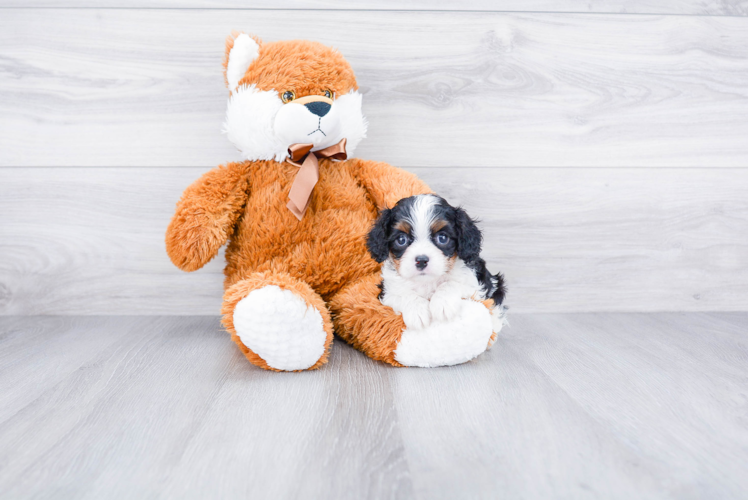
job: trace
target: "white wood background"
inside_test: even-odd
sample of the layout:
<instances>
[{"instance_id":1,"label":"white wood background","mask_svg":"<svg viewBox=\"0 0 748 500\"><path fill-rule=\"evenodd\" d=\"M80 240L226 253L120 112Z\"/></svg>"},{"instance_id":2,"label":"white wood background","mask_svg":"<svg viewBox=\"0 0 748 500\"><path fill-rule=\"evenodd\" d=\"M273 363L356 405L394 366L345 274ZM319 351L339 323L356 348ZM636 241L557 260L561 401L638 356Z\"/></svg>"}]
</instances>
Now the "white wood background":
<instances>
[{"instance_id":1,"label":"white wood background","mask_svg":"<svg viewBox=\"0 0 748 500\"><path fill-rule=\"evenodd\" d=\"M220 66L226 33L238 27L270 40L308 37L339 47L352 63L364 93L370 132L357 155L387 161L417 173L451 201L460 202L484 221L488 263L508 276L510 306L516 311L610 311L745 310L748 297L748 16L748 1L477 1L462 3L436 2L424 10L416 1L334 2L145 1L1 0L0 5L0 314L216 314L220 305L222 256L195 274L183 274L170 264L163 248L163 234L181 190L208 168L239 157L220 131L226 98Z\"/></svg>"}]
</instances>

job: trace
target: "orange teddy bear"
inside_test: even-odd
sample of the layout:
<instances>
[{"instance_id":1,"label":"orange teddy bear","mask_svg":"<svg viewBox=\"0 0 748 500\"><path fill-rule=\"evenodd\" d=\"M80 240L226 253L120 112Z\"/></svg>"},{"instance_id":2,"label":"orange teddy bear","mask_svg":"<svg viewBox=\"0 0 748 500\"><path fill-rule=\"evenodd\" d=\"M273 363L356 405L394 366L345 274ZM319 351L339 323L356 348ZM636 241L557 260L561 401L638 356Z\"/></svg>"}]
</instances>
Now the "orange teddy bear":
<instances>
[{"instance_id":1,"label":"orange teddy bear","mask_svg":"<svg viewBox=\"0 0 748 500\"><path fill-rule=\"evenodd\" d=\"M380 265L369 256L365 240L379 209L392 206L402 198L430 192L429 187L412 174L384 163L348 158L367 131L356 80L349 64L338 51L313 41L287 41L267 43L243 33L231 33L226 42L225 77L230 92L224 132L247 161L230 163L209 171L185 190L166 233L166 250L173 263L184 271L195 271L212 259L227 241L223 324L250 362L267 370L290 371L320 368L327 360L334 333L373 359L396 365L432 366L467 361L481 352L463 352L465 329L484 338L486 347L496 338L490 327L490 304L471 302L478 308L466 308L464 321L430 337L427 331L408 332L401 316L379 302Z\"/></svg>"}]
</instances>

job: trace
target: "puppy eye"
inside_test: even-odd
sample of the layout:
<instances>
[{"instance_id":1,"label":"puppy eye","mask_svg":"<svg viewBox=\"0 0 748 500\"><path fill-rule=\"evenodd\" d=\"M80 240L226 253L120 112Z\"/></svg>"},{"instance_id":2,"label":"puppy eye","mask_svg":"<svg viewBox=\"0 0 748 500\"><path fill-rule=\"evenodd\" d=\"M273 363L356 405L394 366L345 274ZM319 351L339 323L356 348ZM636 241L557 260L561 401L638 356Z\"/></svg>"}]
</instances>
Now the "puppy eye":
<instances>
[{"instance_id":1,"label":"puppy eye","mask_svg":"<svg viewBox=\"0 0 748 500\"><path fill-rule=\"evenodd\" d=\"M324 96L332 100L333 94L330 90L325 90L324 92Z\"/></svg>"},{"instance_id":2,"label":"puppy eye","mask_svg":"<svg viewBox=\"0 0 748 500\"><path fill-rule=\"evenodd\" d=\"M436 236L436 240L437 244L442 245L444 245L448 243L450 239L450 237L443 233L438 233Z\"/></svg>"},{"instance_id":3,"label":"puppy eye","mask_svg":"<svg viewBox=\"0 0 748 500\"><path fill-rule=\"evenodd\" d=\"M295 99L296 97L295 92L293 91L285 91L281 96L282 101L285 103L289 102Z\"/></svg>"},{"instance_id":4,"label":"puppy eye","mask_svg":"<svg viewBox=\"0 0 748 500\"><path fill-rule=\"evenodd\" d=\"M394 241L395 245L399 247L403 247L407 245L408 241L408 237L404 234L400 234Z\"/></svg>"}]
</instances>

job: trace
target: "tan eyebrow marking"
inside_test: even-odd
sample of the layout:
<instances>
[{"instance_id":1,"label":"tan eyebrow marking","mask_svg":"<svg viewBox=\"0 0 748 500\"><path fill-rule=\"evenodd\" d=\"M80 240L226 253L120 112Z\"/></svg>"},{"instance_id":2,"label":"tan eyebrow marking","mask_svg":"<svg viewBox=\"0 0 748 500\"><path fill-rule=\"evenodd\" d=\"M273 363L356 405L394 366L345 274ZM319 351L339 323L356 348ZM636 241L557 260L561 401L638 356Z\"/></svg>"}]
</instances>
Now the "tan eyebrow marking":
<instances>
[{"instance_id":1,"label":"tan eyebrow marking","mask_svg":"<svg viewBox=\"0 0 748 500\"><path fill-rule=\"evenodd\" d=\"M439 231L448 225L447 221L443 220L444 219L441 219L434 221L431 226L431 230L433 234Z\"/></svg>"},{"instance_id":2,"label":"tan eyebrow marking","mask_svg":"<svg viewBox=\"0 0 748 500\"><path fill-rule=\"evenodd\" d=\"M412 230L411 225L404 221L400 221L395 224L394 228L405 233L410 234L411 230Z\"/></svg>"}]
</instances>

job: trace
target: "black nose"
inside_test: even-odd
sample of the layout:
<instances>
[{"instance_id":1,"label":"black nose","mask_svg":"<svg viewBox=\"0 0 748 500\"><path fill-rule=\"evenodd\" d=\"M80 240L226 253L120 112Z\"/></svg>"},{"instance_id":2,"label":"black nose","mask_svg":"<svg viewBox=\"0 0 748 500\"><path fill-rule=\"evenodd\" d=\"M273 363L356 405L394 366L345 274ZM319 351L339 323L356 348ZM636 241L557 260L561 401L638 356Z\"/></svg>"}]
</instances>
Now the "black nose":
<instances>
[{"instance_id":1,"label":"black nose","mask_svg":"<svg viewBox=\"0 0 748 500\"><path fill-rule=\"evenodd\" d=\"M312 102L304 104L309 110L309 111L320 117L324 116L330 111L331 105L325 102L317 101Z\"/></svg>"},{"instance_id":2,"label":"black nose","mask_svg":"<svg viewBox=\"0 0 748 500\"><path fill-rule=\"evenodd\" d=\"M422 270L426 268L429 260L429 257L425 255L420 255L415 257L416 263L416 267L418 270Z\"/></svg>"}]
</instances>

